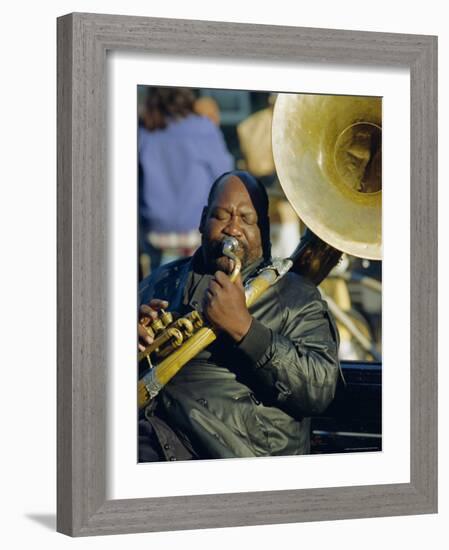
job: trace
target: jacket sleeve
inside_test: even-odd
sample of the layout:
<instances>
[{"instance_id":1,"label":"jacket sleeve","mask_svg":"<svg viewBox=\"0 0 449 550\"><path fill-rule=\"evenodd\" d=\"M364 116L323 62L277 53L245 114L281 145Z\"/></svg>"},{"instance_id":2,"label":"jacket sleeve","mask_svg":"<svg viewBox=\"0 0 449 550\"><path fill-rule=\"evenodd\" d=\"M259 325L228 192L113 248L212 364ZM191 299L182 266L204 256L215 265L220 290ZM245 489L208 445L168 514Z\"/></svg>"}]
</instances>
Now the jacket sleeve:
<instances>
[{"instance_id":1,"label":"jacket sleeve","mask_svg":"<svg viewBox=\"0 0 449 550\"><path fill-rule=\"evenodd\" d=\"M296 309L284 304L285 318L279 333L273 331L254 318L249 331L238 347L247 359L246 364L256 378L258 384L275 404L296 418L318 414L324 411L333 399L340 370L338 358L338 334L335 324L326 304L320 297L318 290L313 288L310 299Z\"/></svg>"}]
</instances>

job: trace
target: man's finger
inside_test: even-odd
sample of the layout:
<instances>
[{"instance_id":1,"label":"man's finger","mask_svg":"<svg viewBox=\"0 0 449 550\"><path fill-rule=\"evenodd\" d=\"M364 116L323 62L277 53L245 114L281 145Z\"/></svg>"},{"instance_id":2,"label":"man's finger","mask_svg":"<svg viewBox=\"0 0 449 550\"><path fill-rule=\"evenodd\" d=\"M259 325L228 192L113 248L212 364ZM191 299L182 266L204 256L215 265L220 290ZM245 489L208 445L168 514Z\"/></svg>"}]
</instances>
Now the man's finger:
<instances>
[{"instance_id":1,"label":"man's finger","mask_svg":"<svg viewBox=\"0 0 449 550\"><path fill-rule=\"evenodd\" d=\"M158 310L159 309L164 309L168 308L169 302L165 300L156 299L152 299L149 303L150 307L151 307Z\"/></svg>"},{"instance_id":2,"label":"man's finger","mask_svg":"<svg viewBox=\"0 0 449 550\"><path fill-rule=\"evenodd\" d=\"M215 280L220 284L220 286L224 287L230 284L230 280L228 276L222 271L217 271L214 276Z\"/></svg>"},{"instance_id":3,"label":"man's finger","mask_svg":"<svg viewBox=\"0 0 449 550\"><path fill-rule=\"evenodd\" d=\"M244 287L242 279L241 273L239 273L236 278L234 282L234 284L235 284L243 290L244 290Z\"/></svg>"},{"instance_id":4,"label":"man's finger","mask_svg":"<svg viewBox=\"0 0 449 550\"><path fill-rule=\"evenodd\" d=\"M216 280L212 279L209 284L208 289L207 289L211 295L215 295L220 291L222 287Z\"/></svg>"},{"instance_id":5,"label":"man's finger","mask_svg":"<svg viewBox=\"0 0 449 550\"><path fill-rule=\"evenodd\" d=\"M147 317L152 320L155 320L158 315L156 310L145 304L144 304L140 306L139 311L140 317Z\"/></svg>"},{"instance_id":6,"label":"man's finger","mask_svg":"<svg viewBox=\"0 0 449 550\"><path fill-rule=\"evenodd\" d=\"M138 335L140 340L148 345L150 345L153 343L154 339L142 325L138 324Z\"/></svg>"}]
</instances>

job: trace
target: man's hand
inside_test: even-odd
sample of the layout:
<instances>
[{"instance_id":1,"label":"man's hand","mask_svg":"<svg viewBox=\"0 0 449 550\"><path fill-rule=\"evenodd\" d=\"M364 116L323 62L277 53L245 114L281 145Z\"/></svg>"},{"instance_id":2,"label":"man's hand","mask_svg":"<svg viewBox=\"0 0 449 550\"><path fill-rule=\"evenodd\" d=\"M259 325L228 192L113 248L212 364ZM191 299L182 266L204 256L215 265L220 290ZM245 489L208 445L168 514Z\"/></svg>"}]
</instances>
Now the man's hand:
<instances>
[{"instance_id":1,"label":"man's hand","mask_svg":"<svg viewBox=\"0 0 449 550\"><path fill-rule=\"evenodd\" d=\"M169 303L167 301L156 299L152 299L148 305L144 304L140 307L139 312L138 335L138 347L139 351L144 351L146 347L153 343L154 339L146 328L146 326L158 318L160 310L168 307Z\"/></svg>"},{"instance_id":2,"label":"man's hand","mask_svg":"<svg viewBox=\"0 0 449 550\"><path fill-rule=\"evenodd\" d=\"M217 271L214 277L211 281L205 295L203 307L203 311L208 319L214 327L227 333L237 342L243 339L251 326L252 318L246 306L244 289L240 275L233 284L229 278L223 271Z\"/></svg>"}]
</instances>

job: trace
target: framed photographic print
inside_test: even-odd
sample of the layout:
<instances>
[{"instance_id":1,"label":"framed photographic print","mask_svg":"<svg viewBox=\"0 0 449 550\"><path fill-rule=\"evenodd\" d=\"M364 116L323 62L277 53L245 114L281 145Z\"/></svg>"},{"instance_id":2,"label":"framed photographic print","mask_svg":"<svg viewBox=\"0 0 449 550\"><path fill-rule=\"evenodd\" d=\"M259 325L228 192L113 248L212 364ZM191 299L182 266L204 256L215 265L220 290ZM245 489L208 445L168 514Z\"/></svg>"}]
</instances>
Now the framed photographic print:
<instances>
[{"instance_id":1,"label":"framed photographic print","mask_svg":"<svg viewBox=\"0 0 449 550\"><path fill-rule=\"evenodd\" d=\"M58 19L58 530L71 536L280 523L436 512L437 503L436 422L436 37L84 14L71 14ZM342 371L364 416L353 418L340 411L351 404L351 392L333 401L318 406L311 396L328 392L327 378L333 371L331 326L326 320L320 342L304 333L297 336L294 358L289 353L285 313L279 330L256 303L243 333L238 330L247 318L236 293L220 276L212 283L200 269L167 285L167 269L181 270L197 247L205 248L221 226L216 266L231 277L241 259L242 284L266 277L262 218L265 210L270 219L273 256L294 258L291 277L312 278L308 288L324 279L303 271L306 255L296 256L291 246L301 231L299 217L322 241L347 254L337 267L341 272L320 285L322 300L315 293L310 305L303 304L298 328L309 310L314 320L327 318L321 309L325 303L338 323ZM229 309L222 316L210 299L197 308L216 330L213 337L253 360L263 388L254 388L230 368L218 402L227 394L234 406L220 412L209 394L191 393L195 406L186 405L187 387L166 386L162 416L149 403L165 383L167 357L178 357L176 349L163 350L168 337L139 315L141 367L136 364L136 321L138 280L144 295L143 304L156 297L183 307L181 320L164 321L169 328L186 328L197 289L219 295L226 286ZM317 375L298 410L295 405L302 383L289 385L291 364L311 370ZM248 195L256 213L233 210L224 200L236 186L240 197ZM308 441L275 445L288 433L287 418ZM268 341L283 348L288 365L271 353L269 369L263 361ZM302 179L318 190L314 199L296 195L293 184ZM257 175L268 206L253 197L247 174ZM174 187L175 166L182 173L182 186ZM364 236L363 223L370 215L372 233ZM345 280L345 261L357 279ZM333 229L353 225L349 237ZM246 280L245 268L256 264L257 271ZM193 349L187 361L212 348ZM353 208L355 203L365 208L361 221ZM202 430L179 430L188 421ZM176 425L170 407L182 410ZM295 317L293 300L287 298L289 315ZM187 366L186 377L203 376ZM357 251L347 247L347 241L360 243ZM219 348L217 366L227 352ZM283 268L275 267L276 284ZM235 310L233 326L226 325Z\"/></svg>"}]
</instances>

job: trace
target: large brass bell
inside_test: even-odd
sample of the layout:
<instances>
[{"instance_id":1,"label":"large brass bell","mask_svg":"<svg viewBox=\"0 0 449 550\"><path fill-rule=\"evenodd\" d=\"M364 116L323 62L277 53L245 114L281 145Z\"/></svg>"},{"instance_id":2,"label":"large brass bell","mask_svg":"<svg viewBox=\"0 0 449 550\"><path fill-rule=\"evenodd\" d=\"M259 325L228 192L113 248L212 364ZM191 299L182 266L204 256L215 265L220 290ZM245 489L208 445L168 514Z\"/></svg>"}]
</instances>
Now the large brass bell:
<instances>
[{"instance_id":1,"label":"large brass bell","mask_svg":"<svg viewBox=\"0 0 449 550\"><path fill-rule=\"evenodd\" d=\"M381 241L382 237L381 210L382 195L381 186L381 99L373 97L335 96L299 94L279 94L274 109L272 133L273 153L278 177L287 198L305 225L332 247L352 255L369 259L381 259Z\"/></svg>"}]
</instances>

